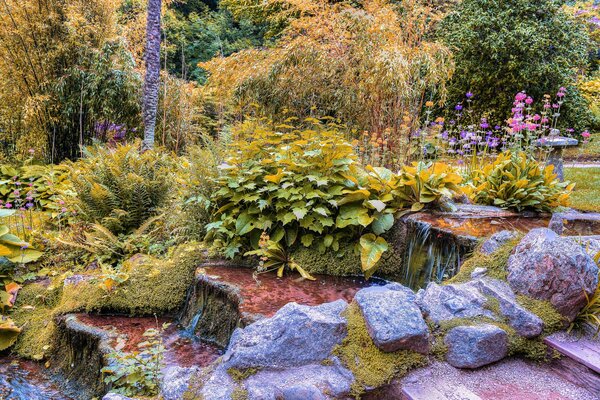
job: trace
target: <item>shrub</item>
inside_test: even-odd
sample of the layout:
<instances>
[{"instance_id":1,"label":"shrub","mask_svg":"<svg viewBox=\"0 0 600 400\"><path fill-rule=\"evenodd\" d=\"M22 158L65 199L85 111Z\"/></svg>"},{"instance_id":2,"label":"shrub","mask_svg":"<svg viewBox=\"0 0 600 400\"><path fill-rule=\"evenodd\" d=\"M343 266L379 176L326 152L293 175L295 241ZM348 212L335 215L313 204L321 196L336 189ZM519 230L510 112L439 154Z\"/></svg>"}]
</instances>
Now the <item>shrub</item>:
<instances>
[{"instance_id":1,"label":"shrub","mask_svg":"<svg viewBox=\"0 0 600 400\"><path fill-rule=\"evenodd\" d=\"M416 0L405 0L399 8L393 1L371 0L360 2L335 2L320 0L301 2L290 0L246 1L228 0L223 3L236 17L265 22L283 29L272 46L243 50L228 57L217 57L202 65L209 73L207 85L221 102L229 106L239 115L247 114L256 105L267 116L282 116L286 110L292 115L303 118L315 115L328 115L347 122L351 127L381 134L388 128L398 151L406 150L400 146L408 140L411 130L418 121L423 99L428 92L443 93L446 80L450 77L453 66L447 47L428 39L428 31L436 17L431 8Z\"/></svg>"},{"instance_id":2,"label":"shrub","mask_svg":"<svg viewBox=\"0 0 600 400\"><path fill-rule=\"evenodd\" d=\"M553 165L542 168L537 161L529 157L523 152L506 152L499 155L495 161L482 169L474 172L472 181L467 189L474 201L479 204L498 206L504 208L520 211L528 209L538 211L551 211L557 207L567 205L570 192L574 186L566 182L559 182L553 171Z\"/></svg>"},{"instance_id":3,"label":"shrub","mask_svg":"<svg viewBox=\"0 0 600 400\"><path fill-rule=\"evenodd\" d=\"M276 130L268 126L249 122L237 129L238 139L232 144L226 163L220 167L224 173L216 180L221 188L216 192L213 200L218 208L211 223L207 227L207 239L230 258L245 250L258 249L261 236L266 231L270 240L288 247L298 246L311 247L322 253L328 250L339 252L349 243L356 244L359 237L362 266L367 276L372 273L381 256L388 248L387 242L380 236L393 226L395 212L408 207L423 208L425 204L433 204L439 197L455 188L456 176L447 172L447 167L433 167L430 171L424 164L407 169L399 176L384 168L360 168L350 145L339 133L335 125L322 125L315 121L312 129L298 130L288 125L279 125Z\"/></svg>"},{"instance_id":4,"label":"shrub","mask_svg":"<svg viewBox=\"0 0 600 400\"><path fill-rule=\"evenodd\" d=\"M587 124L589 114L585 103L574 86L577 70L586 66L589 37L584 26L574 20L561 9L561 2L554 0L463 0L452 12L447 15L438 28L438 35L454 53L456 71L449 85L449 99L455 102L462 102L465 92L470 91L476 94L482 111L489 109L495 110L495 116L500 120L508 117L514 93L524 90L536 99L541 99L545 93L552 93L562 86L567 86L571 99L563 113L566 117L563 121L580 130Z\"/></svg>"},{"instance_id":5,"label":"shrub","mask_svg":"<svg viewBox=\"0 0 600 400\"><path fill-rule=\"evenodd\" d=\"M120 145L113 149L96 147L86 149L85 158L70 165L72 183L77 194L73 205L81 214L84 220L101 224L115 234L131 232L142 225L147 219L156 215L160 207L165 203L171 186L172 174L170 170L171 162L167 154L156 151L140 152L138 143L130 145Z\"/></svg>"},{"instance_id":6,"label":"shrub","mask_svg":"<svg viewBox=\"0 0 600 400\"><path fill-rule=\"evenodd\" d=\"M53 210L62 195L69 192L70 186L68 169L61 165L57 166L47 165L24 165L20 166L2 165L0 169L0 203L3 207L10 203L10 208L18 209L23 208L30 209L36 207L47 210Z\"/></svg>"},{"instance_id":7,"label":"shrub","mask_svg":"<svg viewBox=\"0 0 600 400\"><path fill-rule=\"evenodd\" d=\"M179 192L170 207L173 212L168 212L167 219L168 228L175 235L183 237L201 240L206 233L205 228L212 218L212 208L211 197L219 188L215 181L219 172L217 168L223 157L228 139L224 137L217 140L206 138L203 146L190 146L187 150L186 154L181 160L181 168L179 168L178 185Z\"/></svg>"}]
</instances>

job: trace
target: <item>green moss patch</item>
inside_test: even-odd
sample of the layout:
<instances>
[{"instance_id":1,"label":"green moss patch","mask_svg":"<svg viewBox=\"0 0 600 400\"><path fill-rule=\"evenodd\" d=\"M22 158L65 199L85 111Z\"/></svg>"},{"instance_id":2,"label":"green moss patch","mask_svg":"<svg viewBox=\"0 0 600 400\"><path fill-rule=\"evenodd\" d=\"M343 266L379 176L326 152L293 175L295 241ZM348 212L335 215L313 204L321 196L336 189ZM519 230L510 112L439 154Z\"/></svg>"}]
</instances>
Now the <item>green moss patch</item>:
<instances>
[{"instance_id":1,"label":"green moss patch","mask_svg":"<svg viewBox=\"0 0 600 400\"><path fill-rule=\"evenodd\" d=\"M176 310L184 303L189 286L193 283L195 269L199 253L195 246L185 246L175 250L170 258L166 260L155 259L148 256L138 255L125 262L123 267L129 275L129 279L109 293L98 286L99 275L91 275L91 279L82 281L76 284L63 285L62 279L57 279L49 285L37 283L27 285L20 291L12 317L23 330L14 348L16 353L26 358L41 359L48 355L52 350L56 327L54 321L57 316L72 312L84 312L105 311L125 313L133 315L165 314Z\"/></svg>"},{"instance_id":2,"label":"green moss patch","mask_svg":"<svg viewBox=\"0 0 600 400\"><path fill-rule=\"evenodd\" d=\"M293 251L292 257L296 263L311 274L321 274L339 276L362 275L360 256L350 245L338 252L328 251L322 254L313 249L301 247ZM403 263L402 256L390 246L390 249L383 254L378 264L376 275L383 277L392 277L399 276Z\"/></svg>"},{"instance_id":3,"label":"green moss patch","mask_svg":"<svg viewBox=\"0 0 600 400\"><path fill-rule=\"evenodd\" d=\"M487 270L486 277L507 281L507 265L508 259L513 249L520 241L522 237L520 236L502 246L495 252L489 255L481 253L478 249L474 252L472 256L465 261L461 267L459 273L444 283L447 284L464 283L470 281L472 272L477 268L486 268Z\"/></svg>"},{"instance_id":4,"label":"green moss patch","mask_svg":"<svg viewBox=\"0 0 600 400\"><path fill-rule=\"evenodd\" d=\"M363 318L356 303L352 303L344 313L348 321L348 334L341 344L334 351L334 355L338 356L346 367L351 370L356 380L352 388L352 393L357 399L363 394L366 388L374 388L389 383L393 378L405 375L410 369L426 365L427 361L425 356L411 351L383 352L376 347L369 335Z\"/></svg>"},{"instance_id":5,"label":"green moss patch","mask_svg":"<svg viewBox=\"0 0 600 400\"><path fill-rule=\"evenodd\" d=\"M258 368L248 368L240 370L240 369L233 368L229 368L227 371L230 376L235 382L239 383L254 375L260 371L260 369Z\"/></svg>"}]
</instances>

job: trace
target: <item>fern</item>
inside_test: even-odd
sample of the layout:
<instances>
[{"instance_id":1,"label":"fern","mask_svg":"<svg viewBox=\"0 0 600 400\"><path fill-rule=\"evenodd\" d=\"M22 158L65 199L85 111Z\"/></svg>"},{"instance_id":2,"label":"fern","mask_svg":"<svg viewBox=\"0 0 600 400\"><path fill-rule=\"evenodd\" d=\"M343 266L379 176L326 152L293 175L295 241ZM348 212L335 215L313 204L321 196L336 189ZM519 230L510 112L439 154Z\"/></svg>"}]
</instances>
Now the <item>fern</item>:
<instances>
[{"instance_id":1,"label":"fern","mask_svg":"<svg viewBox=\"0 0 600 400\"><path fill-rule=\"evenodd\" d=\"M71 178L77 195L74 205L86 221L100 224L114 234L129 233L140 227L145 221L155 216L166 201L172 183L171 162L167 155L156 151L140 153L137 144L118 146L115 150L97 147L86 149L85 158L70 165Z\"/></svg>"}]
</instances>

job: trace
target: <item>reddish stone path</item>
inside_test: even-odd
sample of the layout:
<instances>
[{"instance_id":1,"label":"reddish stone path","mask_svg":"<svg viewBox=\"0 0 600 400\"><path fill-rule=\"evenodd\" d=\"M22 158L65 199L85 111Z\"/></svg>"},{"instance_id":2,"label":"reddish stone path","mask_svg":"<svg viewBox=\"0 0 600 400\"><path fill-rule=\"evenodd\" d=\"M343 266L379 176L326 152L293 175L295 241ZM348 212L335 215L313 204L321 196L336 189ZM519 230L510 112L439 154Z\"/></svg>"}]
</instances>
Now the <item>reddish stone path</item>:
<instances>
[{"instance_id":1,"label":"reddish stone path","mask_svg":"<svg viewBox=\"0 0 600 400\"><path fill-rule=\"evenodd\" d=\"M397 384L395 392L391 392L380 398L415 400L592 400L599 399L598 395L568 381L555 373L550 365L510 358L477 370L460 370L445 363L437 362L425 368L412 372Z\"/></svg>"}]
</instances>

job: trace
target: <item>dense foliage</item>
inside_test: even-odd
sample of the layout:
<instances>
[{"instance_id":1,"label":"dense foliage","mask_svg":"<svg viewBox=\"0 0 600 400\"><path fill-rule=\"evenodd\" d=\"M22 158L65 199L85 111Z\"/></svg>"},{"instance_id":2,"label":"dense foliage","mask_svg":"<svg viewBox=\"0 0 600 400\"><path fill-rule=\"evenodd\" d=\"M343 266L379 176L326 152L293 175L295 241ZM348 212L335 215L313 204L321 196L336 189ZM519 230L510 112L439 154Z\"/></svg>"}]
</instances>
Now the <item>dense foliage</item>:
<instances>
[{"instance_id":1,"label":"dense foliage","mask_svg":"<svg viewBox=\"0 0 600 400\"><path fill-rule=\"evenodd\" d=\"M514 93L524 90L536 99L541 99L544 94L553 93L561 86L567 87L572 99L563 112L566 118L564 122L574 128L583 129L589 122L586 103L577 92L574 86L578 70L586 66L588 51L589 36L584 26L574 20L561 9L561 1L551 0L509 0L505 1L485 0L464 0L451 12L447 15L437 29L438 35L452 50L456 64L456 71L449 86L450 98L453 102L463 102L465 92L471 91L476 94L481 111L494 111L497 120L507 119Z\"/></svg>"},{"instance_id":2,"label":"dense foliage","mask_svg":"<svg viewBox=\"0 0 600 400\"><path fill-rule=\"evenodd\" d=\"M99 223L113 233L129 233L157 214L161 206L166 202L171 184L170 162L168 154L155 151L139 152L139 142L131 145L118 146L114 149L97 147L86 150L86 157L71 165L71 179L77 196L73 200L73 206L86 221Z\"/></svg>"},{"instance_id":3,"label":"dense foliage","mask_svg":"<svg viewBox=\"0 0 600 400\"><path fill-rule=\"evenodd\" d=\"M249 249L257 249L263 232L267 232L270 240L288 246L301 245L322 252L329 250L340 251L345 243L355 244L359 236L363 269L370 274L388 245L381 235L393 226L395 211L409 207L418 210L457 190L461 178L444 165L406 167L399 176L382 167L360 167L349 143L344 140L334 125L321 125L315 119L313 129L298 130L289 125L269 126L249 122L242 125L237 132L238 138L230 147L229 156L221 167L223 174L217 179L220 189L215 193L214 200L218 208L213 221L207 227L209 240L227 256L233 257Z\"/></svg>"},{"instance_id":4,"label":"dense foliage","mask_svg":"<svg viewBox=\"0 0 600 400\"><path fill-rule=\"evenodd\" d=\"M569 194L574 187L567 182L560 182L553 170L553 166L542 167L539 162L531 158L523 152L506 152L499 155L495 161L474 174L471 186L471 196L477 204L492 205L519 211L525 210L550 211L558 207L567 205Z\"/></svg>"},{"instance_id":5,"label":"dense foliage","mask_svg":"<svg viewBox=\"0 0 600 400\"><path fill-rule=\"evenodd\" d=\"M53 161L59 161L67 157L73 158L80 155L79 146L93 137L95 124L107 121L129 126L137 125L139 79L133 68L133 62L117 32L115 13L115 2L111 0L73 1L55 0L33 1L7 0L4 4L0 19L0 41L4 44L0 49L0 132L4 153L26 154L30 148L38 149L38 157Z\"/></svg>"},{"instance_id":6,"label":"dense foliage","mask_svg":"<svg viewBox=\"0 0 600 400\"><path fill-rule=\"evenodd\" d=\"M257 111L279 121L290 115L301 118L318 115L339 118L352 128L371 131L381 136L386 129L391 132L389 145L405 143L416 126L426 93L434 92L443 97L445 83L452 73L452 62L448 48L428 39L427 34L435 17L431 9L414 0L405 1L402 8L384 0L370 0L362 3L360 8L345 3L318 1L297 2L289 1L268 2L245 11L251 12L272 6L288 10L294 16L272 46L241 51L225 58L216 58L202 65L209 73L208 86L218 101L238 116ZM398 152L405 151L402 146L394 146ZM239 13L245 8L240 5Z\"/></svg>"}]
</instances>

